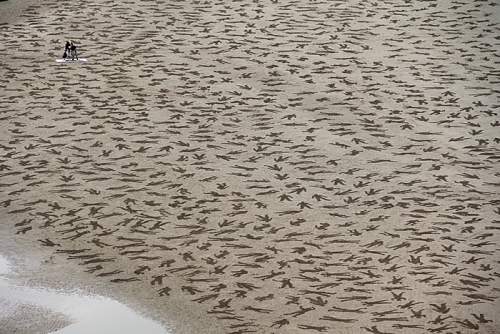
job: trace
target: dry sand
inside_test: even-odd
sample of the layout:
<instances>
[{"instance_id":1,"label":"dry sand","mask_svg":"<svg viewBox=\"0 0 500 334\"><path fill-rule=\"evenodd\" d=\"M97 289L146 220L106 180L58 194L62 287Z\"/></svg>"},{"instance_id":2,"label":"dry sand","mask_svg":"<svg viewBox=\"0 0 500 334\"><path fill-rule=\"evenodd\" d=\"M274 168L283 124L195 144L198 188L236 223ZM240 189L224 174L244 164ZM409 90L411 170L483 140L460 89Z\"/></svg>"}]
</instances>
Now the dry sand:
<instances>
[{"instance_id":1,"label":"dry sand","mask_svg":"<svg viewBox=\"0 0 500 334\"><path fill-rule=\"evenodd\" d=\"M0 3L0 181L1 253L16 261L19 282L29 286L84 290L91 294L111 296L173 329L173 333L288 333L374 333L499 333L499 235L500 222L499 177L499 8L494 1L194 1L145 1L57 1ZM2 328L35 333L38 319L21 310ZM66 40L75 40L86 63L56 64Z\"/></svg>"},{"instance_id":2,"label":"dry sand","mask_svg":"<svg viewBox=\"0 0 500 334\"><path fill-rule=\"evenodd\" d=\"M43 4L43 0L9 0L7 1L0 2L0 23L13 23L18 22L24 20L22 15L30 6L35 5L39 5ZM39 12L39 13L43 13L43 6Z\"/></svg>"}]
</instances>

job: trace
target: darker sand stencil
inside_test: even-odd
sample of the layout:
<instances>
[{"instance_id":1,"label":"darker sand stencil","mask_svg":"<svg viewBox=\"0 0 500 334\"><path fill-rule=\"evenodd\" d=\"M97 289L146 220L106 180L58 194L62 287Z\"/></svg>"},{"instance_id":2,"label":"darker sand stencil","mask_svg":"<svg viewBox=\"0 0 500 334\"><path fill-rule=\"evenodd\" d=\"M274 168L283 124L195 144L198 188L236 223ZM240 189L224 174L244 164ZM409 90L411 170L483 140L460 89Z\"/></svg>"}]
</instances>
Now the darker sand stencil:
<instances>
[{"instance_id":1,"label":"darker sand stencil","mask_svg":"<svg viewBox=\"0 0 500 334\"><path fill-rule=\"evenodd\" d=\"M18 21L0 26L0 209L3 224L11 225L14 237L29 238L81 267L81 273L110 284L155 289L159 302L173 298L202 310L228 333L395 333L498 333L500 201L499 192L499 12L494 1L145 1L46 2L43 7L30 6ZM85 64L55 64L66 39L76 40Z\"/></svg>"}]
</instances>

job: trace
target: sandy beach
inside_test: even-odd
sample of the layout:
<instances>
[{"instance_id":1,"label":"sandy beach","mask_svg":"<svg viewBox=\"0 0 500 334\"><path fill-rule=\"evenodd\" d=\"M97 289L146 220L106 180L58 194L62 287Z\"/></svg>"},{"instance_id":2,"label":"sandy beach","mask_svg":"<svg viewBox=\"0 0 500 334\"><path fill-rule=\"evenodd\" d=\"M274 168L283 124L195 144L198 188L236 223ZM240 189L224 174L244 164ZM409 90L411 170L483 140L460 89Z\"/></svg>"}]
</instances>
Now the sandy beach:
<instances>
[{"instance_id":1,"label":"sandy beach","mask_svg":"<svg viewBox=\"0 0 500 334\"><path fill-rule=\"evenodd\" d=\"M319 333L352 334L491 334L500 332L499 312L500 146L500 9L495 1L317 1L313 0L165 1L9 1L0 3L0 314L0 334L78 334L84 331L109 334L120 318L139 319L123 326L133 332L177 334L304 334ZM76 42L79 57L88 61L59 62L67 40ZM75 311L84 303L101 313L87 317Z\"/></svg>"},{"instance_id":2,"label":"sandy beach","mask_svg":"<svg viewBox=\"0 0 500 334\"><path fill-rule=\"evenodd\" d=\"M40 0L9 0L0 2L0 23L14 23L17 21L22 21L24 17L22 15L29 7L33 5L38 6L43 2ZM43 8L40 12L38 13L43 13Z\"/></svg>"}]
</instances>

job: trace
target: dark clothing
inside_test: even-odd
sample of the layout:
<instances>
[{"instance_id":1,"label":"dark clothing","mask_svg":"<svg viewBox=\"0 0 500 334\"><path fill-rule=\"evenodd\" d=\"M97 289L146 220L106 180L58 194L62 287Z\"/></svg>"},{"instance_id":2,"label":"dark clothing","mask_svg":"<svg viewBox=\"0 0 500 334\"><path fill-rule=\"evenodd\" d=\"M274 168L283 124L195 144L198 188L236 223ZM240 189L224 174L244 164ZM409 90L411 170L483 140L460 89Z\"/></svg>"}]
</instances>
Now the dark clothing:
<instances>
[{"instance_id":1,"label":"dark clothing","mask_svg":"<svg viewBox=\"0 0 500 334\"><path fill-rule=\"evenodd\" d=\"M63 59L67 59L67 58L71 57L71 60L75 60L75 57L78 61L77 50L76 52L77 47L72 43L74 42L67 41L65 45L64 53L63 55Z\"/></svg>"},{"instance_id":2,"label":"dark clothing","mask_svg":"<svg viewBox=\"0 0 500 334\"><path fill-rule=\"evenodd\" d=\"M73 60L76 58L78 61L78 58L76 50L76 46L73 44L71 44L70 48L72 61Z\"/></svg>"}]
</instances>

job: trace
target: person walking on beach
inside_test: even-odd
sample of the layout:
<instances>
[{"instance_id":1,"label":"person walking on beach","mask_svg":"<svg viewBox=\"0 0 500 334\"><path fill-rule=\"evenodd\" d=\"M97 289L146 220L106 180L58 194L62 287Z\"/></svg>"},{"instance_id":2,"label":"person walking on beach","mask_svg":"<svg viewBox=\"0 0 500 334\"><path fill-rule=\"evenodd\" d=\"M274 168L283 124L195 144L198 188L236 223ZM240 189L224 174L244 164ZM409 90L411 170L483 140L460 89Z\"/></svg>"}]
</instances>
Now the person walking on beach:
<instances>
[{"instance_id":1,"label":"person walking on beach","mask_svg":"<svg viewBox=\"0 0 500 334\"><path fill-rule=\"evenodd\" d=\"M78 56L77 54L76 47L72 41L70 45L70 49L71 59L74 60L75 60L75 57L78 61Z\"/></svg>"},{"instance_id":2,"label":"person walking on beach","mask_svg":"<svg viewBox=\"0 0 500 334\"><path fill-rule=\"evenodd\" d=\"M71 44L68 40L65 45L64 53L63 55L63 59L65 59L69 56L70 52L70 48Z\"/></svg>"}]
</instances>

